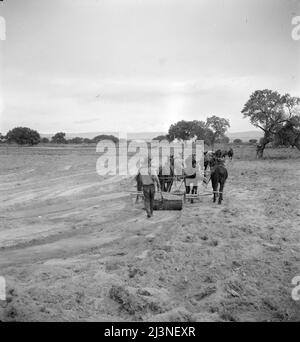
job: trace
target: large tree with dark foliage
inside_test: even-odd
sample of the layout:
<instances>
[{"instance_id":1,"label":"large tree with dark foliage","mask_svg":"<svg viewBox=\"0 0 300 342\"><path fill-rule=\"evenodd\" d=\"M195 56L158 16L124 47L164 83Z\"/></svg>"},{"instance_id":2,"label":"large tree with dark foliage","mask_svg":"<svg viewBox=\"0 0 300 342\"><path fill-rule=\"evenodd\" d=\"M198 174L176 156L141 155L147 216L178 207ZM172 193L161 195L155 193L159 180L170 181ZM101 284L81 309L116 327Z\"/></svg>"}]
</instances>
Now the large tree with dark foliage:
<instances>
[{"instance_id":1,"label":"large tree with dark foliage","mask_svg":"<svg viewBox=\"0 0 300 342\"><path fill-rule=\"evenodd\" d=\"M264 136L261 140L258 146L258 156L261 158L266 145L274 140L274 138L284 127L288 127L288 130L295 129L299 126L299 112L300 98L296 97L293 97L289 94L282 95L276 91L274 91L267 89L262 90L257 90L252 94L247 102L244 106L242 113L244 114L244 118L249 118L252 125L263 130Z\"/></svg>"},{"instance_id":2,"label":"large tree with dark foliage","mask_svg":"<svg viewBox=\"0 0 300 342\"><path fill-rule=\"evenodd\" d=\"M176 123L171 125L169 129L168 134L170 141L172 141L176 139L183 141L189 140L193 138L195 136L194 127L194 121L189 121L181 120Z\"/></svg>"},{"instance_id":3,"label":"large tree with dark foliage","mask_svg":"<svg viewBox=\"0 0 300 342\"><path fill-rule=\"evenodd\" d=\"M231 139L227 136L225 135L219 138L217 138L215 142L221 144L229 144L230 140Z\"/></svg>"},{"instance_id":4,"label":"large tree with dark foliage","mask_svg":"<svg viewBox=\"0 0 300 342\"><path fill-rule=\"evenodd\" d=\"M274 145L276 146L280 145L287 146L297 147L298 150L300 150L300 126L292 123L288 122L281 128L275 136L274 139Z\"/></svg>"},{"instance_id":5,"label":"large tree with dark foliage","mask_svg":"<svg viewBox=\"0 0 300 342\"><path fill-rule=\"evenodd\" d=\"M214 115L206 119L206 127L212 131L213 132L212 139L211 143L213 147L217 139L220 139L224 137L227 130L230 126L229 120Z\"/></svg>"},{"instance_id":6,"label":"large tree with dark foliage","mask_svg":"<svg viewBox=\"0 0 300 342\"><path fill-rule=\"evenodd\" d=\"M197 120L190 121L186 121L182 120L170 126L168 134L170 141L176 139L184 141L196 138L198 140L204 140L204 143L208 145L213 145L217 138L221 138L224 137L224 134L229 126L228 120L214 116L209 118L208 118L206 122Z\"/></svg>"},{"instance_id":7,"label":"large tree with dark foliage","mask_svg":"<svg viewBox=\"0 0 300 342\"><path fill-rule=\"evenodd\" d=\"M41 137L40 139L40 134L36 131L26 127L16 127L8 132L6 136L7 142L11 143L14 142L20 145L35 145L39 143L40 143Z\"/></svg>"},{"instance_id":8,"label":"large tree with dark foliage","mask_svg":"<svg viewBox=\"0 0 300 342\"><path fill-rule=\"evenodd\" d=\"M51 139L51 143L62 144L67 144L67 141L65 137L66 137L66 133L62 132L59 132L55 134Z\"/></svg>"}]
</instances>

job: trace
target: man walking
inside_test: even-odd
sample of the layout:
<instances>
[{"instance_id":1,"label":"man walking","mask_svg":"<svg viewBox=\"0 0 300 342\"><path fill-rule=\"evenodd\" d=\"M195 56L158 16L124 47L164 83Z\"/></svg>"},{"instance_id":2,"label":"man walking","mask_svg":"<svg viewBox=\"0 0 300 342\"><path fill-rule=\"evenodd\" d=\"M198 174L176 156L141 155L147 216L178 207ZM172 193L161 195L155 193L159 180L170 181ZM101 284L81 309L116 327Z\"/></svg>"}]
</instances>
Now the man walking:
<instances>
[{"instance_id":1,"label":"man walking","mask_svg":"<svg viewBox=\"0 0 300 342\"><path fill-rule=\"evenodd\" d=\"M189 156L186 160L186 166L184 169L184 179L186 191L186 194L197 194L198 184L198 177L197 163L195 157L196 156ZM193 199L191 199L191 203L193 203Z\"/></svg>"},{"instance_id":2,"label":"man walking","mask_svg":"<svg viewBox=\"0 0 300 342\"><path fill-rule=\"evenodd\" d=\"M150 218L153 214L153 207L155 192L155 184L156 182L158 191L161 191L160 187L160 183L155 170L151 165L151 159L147 158L144 162L142 166L139 170L139 174L142 185L143 191L145 208L147 213L147 217Z\"/></svg>"}]
</instances>

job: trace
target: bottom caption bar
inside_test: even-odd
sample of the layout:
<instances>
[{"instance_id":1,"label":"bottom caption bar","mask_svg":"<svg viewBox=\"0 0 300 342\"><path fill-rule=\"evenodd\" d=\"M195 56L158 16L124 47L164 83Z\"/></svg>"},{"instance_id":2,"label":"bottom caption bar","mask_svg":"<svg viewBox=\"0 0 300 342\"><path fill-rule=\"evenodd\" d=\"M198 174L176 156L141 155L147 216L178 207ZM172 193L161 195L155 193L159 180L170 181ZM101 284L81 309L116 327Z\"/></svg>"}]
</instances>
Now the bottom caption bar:
<instances>
[{"instance_id":1,"label":"bottom caption bar","mask_svg":"<svg viewBox=\"0 0 300 342\"><path fill-rule=\"evenodd\" d=\"M110 325L106 324L102 325L103 337L122 337L134 340L138 338L143 338L156 339L166 337L197 337L197 329L196 325L184 323L120 323L115 323Z\"/></svg>"}]
</instances>

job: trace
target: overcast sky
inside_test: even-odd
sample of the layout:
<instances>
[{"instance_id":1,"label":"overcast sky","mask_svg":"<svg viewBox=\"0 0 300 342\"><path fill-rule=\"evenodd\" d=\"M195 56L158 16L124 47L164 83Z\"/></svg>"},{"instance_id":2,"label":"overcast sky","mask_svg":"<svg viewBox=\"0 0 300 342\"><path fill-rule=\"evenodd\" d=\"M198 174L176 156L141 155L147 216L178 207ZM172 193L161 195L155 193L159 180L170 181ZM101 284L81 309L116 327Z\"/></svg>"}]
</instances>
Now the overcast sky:
<instances>
[{"instance_id":1,"label":"overcast sky","mask_svg":"<svg viewBox=\"0 0 300 342\"><path fill-rule=\"evenodd\" d=\"M242 118L241 109L253 90L267 88L300 96L300 41L294 41L291 36L293 16L300 15L300 0L51 0L4 0L0 5L0 15L6 19L6 41L0 41L1 112L0 123L0 132L4 133L15 126L28 126L42 133L65 132L112 131L167 131L170 124L182 119L189 120L204 120L207 116L216 115L230 119L231 132L253 130L248 120Z\"/></svg>"}]
</instances>

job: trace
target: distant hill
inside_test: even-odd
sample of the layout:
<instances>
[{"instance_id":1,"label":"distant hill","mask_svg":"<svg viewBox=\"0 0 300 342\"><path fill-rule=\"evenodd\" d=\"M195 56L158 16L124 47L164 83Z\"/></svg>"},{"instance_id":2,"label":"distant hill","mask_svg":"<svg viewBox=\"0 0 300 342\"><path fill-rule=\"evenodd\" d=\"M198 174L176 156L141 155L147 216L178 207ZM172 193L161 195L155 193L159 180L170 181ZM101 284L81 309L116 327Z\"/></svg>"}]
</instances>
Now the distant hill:
<instances>
[{"instance_id":1,"label":"distant hill","mask_svg":"<svg viewBox=\"0 0 300 342\"><path fill-rule=\"evenodd\" d=\"M163 135L167 133L161 132L135 132L133 133L127 133L127 137L128 139L139 140L143 139L148 140L152 139L158 136L159 135ZM69 139L76 137L86 138L91 139L97 136L102 134L109 135L113 135L117 137L118 137L118 132L85 132L81 133L66 133L66 138ZM41 137L51 138L54 134L41 134Z\"/></svg>"},{"instance_id":2,"label":"distant hill","mask_svg":"<svg viewBox=\"0 0 300 342\"><path fill-rule=\"evenodd\" d=\"M231 142L235 139L240 139L244 142L248 142L251 139L255 139L259 140L263 136L262 132L258 131L247 131L243 132L237 132L227 133L227 135L230 139ZM152 139L160 135L165 135L165 132L136 132L132 133L127 133L128 139L139 140L143 139L148 140ZM118 137L118 132L84 132L82 133L66 133L66 138L69 139L76 137L79 137L91 139L101 134L113 135ZM42 138L43 137L51 138L54 134L41 134Z\"/></svg>"},{"instance_id":3,"label":"distant hill","mask_svg":"<svg viewBox=\"0 0 300 342\"><path fill-rule=\"evenodd\" d=\"M227 133L227 135L230 139L230 141L233 141L235 139L240 139L244 142L248 142L251 139L255 139L259 140L262 136L263 138L263 133L260 131L247 131L243 132L239 132Z\"/></svg>"}]
</instances>

